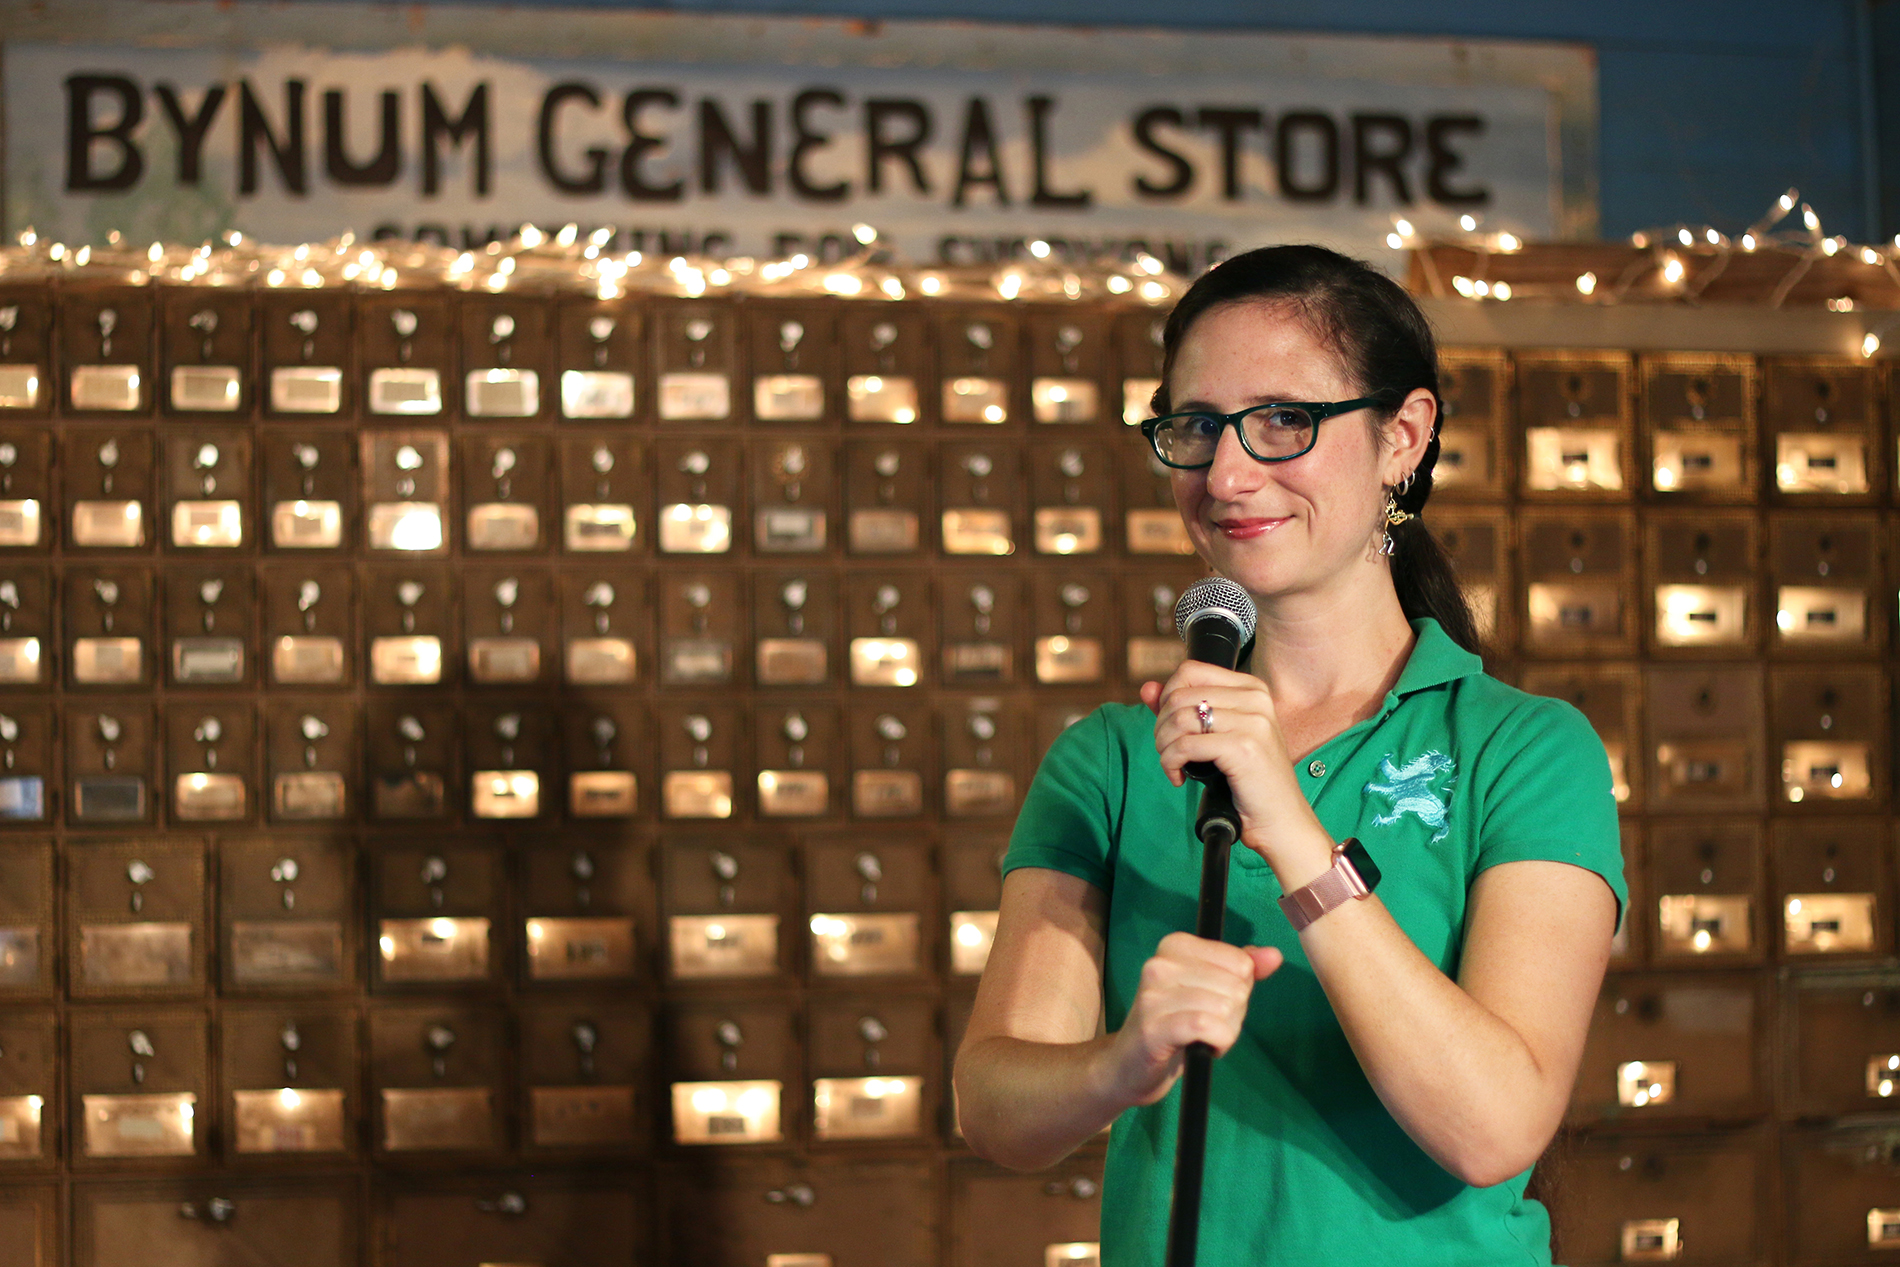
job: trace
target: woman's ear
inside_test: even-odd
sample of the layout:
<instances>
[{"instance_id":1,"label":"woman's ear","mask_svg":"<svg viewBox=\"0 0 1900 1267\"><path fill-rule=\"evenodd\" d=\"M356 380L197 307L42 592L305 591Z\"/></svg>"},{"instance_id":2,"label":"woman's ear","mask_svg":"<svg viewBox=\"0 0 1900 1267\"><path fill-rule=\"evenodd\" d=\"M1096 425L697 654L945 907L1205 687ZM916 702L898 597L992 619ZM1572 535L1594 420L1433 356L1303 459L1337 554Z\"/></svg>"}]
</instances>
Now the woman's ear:
<instances>
[{"instance_id":1,"label":"woman's ear","mask_svg":"<svg viewBox=\"0 0 1900 1267\"><path fill-rule=\"evenodd\" d=\"M1422 462L1437 422L1438 408L1434 395L1426 388L1415 388L1406 398L1387 425L1387 436L1391 450L1388 484L1396 484L1415 471Z\"/></svg>"}]
</instances>

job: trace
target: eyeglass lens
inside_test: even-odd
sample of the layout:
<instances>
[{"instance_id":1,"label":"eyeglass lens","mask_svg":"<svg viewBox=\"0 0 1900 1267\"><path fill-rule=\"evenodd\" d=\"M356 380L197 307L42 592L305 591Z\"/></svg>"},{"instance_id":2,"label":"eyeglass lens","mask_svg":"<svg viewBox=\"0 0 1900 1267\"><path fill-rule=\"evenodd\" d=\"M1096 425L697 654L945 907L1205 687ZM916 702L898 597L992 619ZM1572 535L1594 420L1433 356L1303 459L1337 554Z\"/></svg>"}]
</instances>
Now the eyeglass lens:
<instances>
[{"instance_id":1,"label":"eyeglass lens","mask_svg":"<svg viewBox=\"0 0 1900 1267\"><path fill-rule=\"evenodd\" d=\"M1293 406L1277 405L1246 412L1238 421L1244 443L1255 457L1270 459L1297 456L1310 448L1316 423L1308 412ZM1213 414L1185 414L1168 417L1155 429L1154 440L1157 451L1165 462L1186 466L1204 465L1212 461L1227 420Z\"/></svg>"}]
</instances>

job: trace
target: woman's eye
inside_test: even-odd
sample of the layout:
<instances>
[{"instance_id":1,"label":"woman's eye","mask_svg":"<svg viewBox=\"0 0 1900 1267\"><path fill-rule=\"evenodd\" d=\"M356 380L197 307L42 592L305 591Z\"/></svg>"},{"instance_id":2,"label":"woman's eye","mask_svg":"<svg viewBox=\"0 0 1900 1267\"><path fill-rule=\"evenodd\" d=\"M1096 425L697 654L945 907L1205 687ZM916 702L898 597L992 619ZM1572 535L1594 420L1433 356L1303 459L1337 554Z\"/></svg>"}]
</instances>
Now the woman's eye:
<instances>
[{"instance_id":1,"label":"woman's eye","mask_svg":"<svg viewBox=\"0 0 1900 1267\"><path fill-rule=\"evenodd\" d=\"M1194 415L1184 420L1184 430L1187 435L1200 439L1217 438L1222 428L1222 419L1209 415Z\"/></svg>"},{"instance_id":2,"label":"woman's eye","mask_svg":"<svg viewBox=\"0 0 1900 1267\"><path fill-rule=\"evenodd\" d=\"M1309 419L1304 411L1290 408L1276 408L1265 411L1266 421L1271 427L1293 429L1309 426Z\"/></svg>"}]
</instances>

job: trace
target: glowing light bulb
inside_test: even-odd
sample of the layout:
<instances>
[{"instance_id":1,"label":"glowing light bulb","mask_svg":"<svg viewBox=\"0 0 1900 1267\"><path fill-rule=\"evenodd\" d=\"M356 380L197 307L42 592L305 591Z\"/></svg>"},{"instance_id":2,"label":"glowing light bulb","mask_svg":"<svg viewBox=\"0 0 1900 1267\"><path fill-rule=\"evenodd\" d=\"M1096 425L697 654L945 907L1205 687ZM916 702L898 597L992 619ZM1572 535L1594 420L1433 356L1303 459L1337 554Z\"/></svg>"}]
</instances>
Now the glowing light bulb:
<instances>
[{"instance_id":1,"label":"glowing light bulb","mask_svg":"<svg viewBox=\"0 0 1900 1267\"><path fill-rule=\"evenodd\" d=\"M1585 296L1591 296L1597 287L1598 280L1594 272L1586 272L1576 277L1575 286L1579 293Z\"/></svg>"}]
</instances>

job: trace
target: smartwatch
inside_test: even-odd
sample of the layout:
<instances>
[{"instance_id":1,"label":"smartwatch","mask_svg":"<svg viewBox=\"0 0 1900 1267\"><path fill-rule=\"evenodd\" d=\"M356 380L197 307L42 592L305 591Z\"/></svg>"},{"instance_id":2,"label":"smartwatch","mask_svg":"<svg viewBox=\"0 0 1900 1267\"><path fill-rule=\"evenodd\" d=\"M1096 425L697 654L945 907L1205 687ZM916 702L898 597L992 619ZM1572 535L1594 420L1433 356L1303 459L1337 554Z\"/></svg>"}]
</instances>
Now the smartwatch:
<instances>
[{"instance_id":1,"label":"smartwatch","mask_svg":"<svg viewBox=\"0 0 1900 1267\"><path fill-rule=\"evenodd\" d=\"M1380 872L1363 845L1354 837L1333 846L1333 866L1313 882L1279 899L1279 903L1296 933L1302 931L1321 916L1349 900L1362 900L1370 895L1380 881Z\"/></svg>"}]
</instances>

